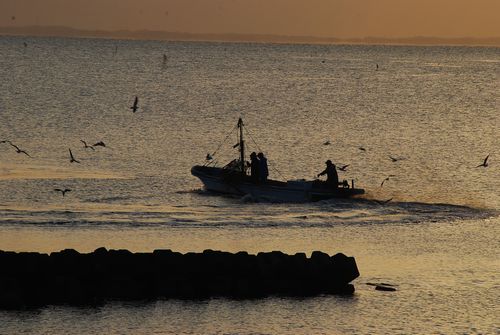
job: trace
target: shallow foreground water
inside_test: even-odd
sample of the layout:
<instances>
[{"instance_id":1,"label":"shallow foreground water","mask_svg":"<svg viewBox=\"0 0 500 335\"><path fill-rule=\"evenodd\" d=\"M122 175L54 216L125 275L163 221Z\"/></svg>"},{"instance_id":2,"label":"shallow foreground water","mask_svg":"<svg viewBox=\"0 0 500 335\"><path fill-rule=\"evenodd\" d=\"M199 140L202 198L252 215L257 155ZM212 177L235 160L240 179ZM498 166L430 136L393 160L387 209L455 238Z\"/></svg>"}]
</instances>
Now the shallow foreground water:
<instances>
[{"instance_id":1,"label":"shallow foreground water","mask_svg":"<svg viewBox=\"0 0 500 335\"><path fill-rule=\"evenodd\" d=\"M0 140L9 140L32 155L19 154L7 143L0 144L0 250L49 252L70 247L86 253L101 246L147 252L161 247L183 252L211 249L252 252L279 250L290 253L320 250L331 254L342 252L355 257L362 276L354 282L357 291L353 297L324 296L305 299L272 297L262 300L155 301L130 304L113 302L97 307L50 306L36 311L0 312L0 333L103 334L355 334L500 334L500 280L500 244L499 91L500 57L498 48L277 45L253 44L178 43L109 40L1 37L0 42L0 90ZM350 201L325 201L309 204L270 203L257 199L214 196L201 190L201 183L189 173L192 165L201 163L223 143L214 156L221 166L237 155L235 134L228 134L241 115L247 125L249 152L263 150L269 160L272 179L310 179L323 169L326 158L350 167L339 175L368 190L365 197ZM367 282L387 282L397 285L397 292L377 292ZM92 144L103 140L107 146L85 149L80 139ZM137 94L140 108L134 115L129 108ZM68 147L81 163L69 163ZM489 167L476 168L489 153ZM71 188L64 197L53 188ZM374 201L392 199L386 206ZM394 163L388 156L403 158Z\"/></svg>"}]
</instances>

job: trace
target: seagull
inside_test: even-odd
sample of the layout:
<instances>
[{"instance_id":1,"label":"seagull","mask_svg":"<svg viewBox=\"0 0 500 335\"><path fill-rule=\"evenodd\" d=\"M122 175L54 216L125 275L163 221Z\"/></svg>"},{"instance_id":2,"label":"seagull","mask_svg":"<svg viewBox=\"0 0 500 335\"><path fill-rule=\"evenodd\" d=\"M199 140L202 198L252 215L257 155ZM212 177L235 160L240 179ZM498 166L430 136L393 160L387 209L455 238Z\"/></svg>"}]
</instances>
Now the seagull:
<instances>
[{"instance_id":1,"label":"seagull","mask_svg":"<svg viewBox=\"0 0 500 335\"><path fill-rule=\"evenodd\" d=\"M404 160L404 158L402 157L398 157L400 158L393 157L389 155L388 157L390 158L392 162L396 162L400 160Z\"/></svg>"},{"instance_id":2,"label":"seagull","mask_svg":"<svg viewBox=\"0 0 500 335\"><path fill-rule=\"evenodd\" d=\"M489 157L489 153L484 160L485 161L481 164L477 166L476 165L476 169L478 167L488 167L488 163L487 162Z\"/></svg>"},{"instance_id":3,"label":"seagull","mask_svg":"<svg viewBox=\"0 0 500 335\"><path fill-rule=\"evenodd\" d=\"M133 106L130 107L134 113L138 110L138 98L136 95Z\"/></svg>"},{"instance_id":4,"label":"seagull","mask_svg":"<svg viewBox=\"0 0 500 335\"><path fill-rule=\"evenodd\" d=\"M70 189L65 188L63 191L63 189L55 188L54 191L61 192L62 196L64 197L66 192L70 192L72 190Z\"/></svg>"},{"instance_id":5,"label":"seagull","mask_svg":"<svg viewBox=\"0 0 500 335\"><path fill-rule=\"evenodd\" d=\"M384 205L388 203L394 199L392 198L385 200L373 200L376 202L380 205Z\"/></svg>"},{"instance_id":6,"label":"seagull","mask_svg":"<svg viewBox=\"0 0 500 335\"><path fill-rule=\"evenodd\" d=\"M208 153L207 152L206 159L208 161L209 161L213 159L213 157Z\"/></svg>"},{"instance_id":7,"label":"seagull","mask_svg":"<svg viewBox=\"0 0 500 335\"><path fill-rule=\"evenodd\" d=\"M389 176L385 178L382 182L380 186L381 188L384 184L386 180L387 182L391 177L395 177L395 175L389 175Z\"/></svg>"},{"instance_id":8,"label":"seagull","mask_svg":"<svg viewBox=\"0 0 500 335\"><path fill-rule=\"evenodd\" d=\"M358 149L364 152L367 150L363 147L358 147Z\"/></svg>"},{"instance_id":9,"label":"seagull","mask_svg":"<svg viewBox=\"0 0 500 335\"><path fill-rule=\"evenodd\" d=\"M328 140L324 142L323 145L326 145L324 146L329 145L331 144L330 140Z\"/></svg>"},{"instance_id":10,"label":"seagull","mask_svg":"<svg viewBox=\"0 0 500 335\"><path fill-rule=\"evenodd\" d=\"M69 149L70 159L70 163L77 162L75 163L80 163L80 161L76 160L73 155L71 149Z\"/></svg>"},{"instance_id":11,"label":"seagull","mask_svg":"<svg viewBox=\"0 0 500 335\"><path fill-rule=\"evenodd\" d=\"M5 142L7 142L12 146L15 148L17 153L23 153L29 157L31 157L26 151L21 149L17 146L12 143L13 142L7 141Z\"/></svg>"},{"instance_id":12,"label":"seagull","mask_svg":"<svg viewBox=\"0 0 500 335\"><path fill-rule=\"evenodd\" d=\"M341 167L338 167L336 168L340 171L346 171L346 168L350 166L349 164L347 165L345 165Z\"/></svg>"},{"instance_id":13,"label":"seagull","mask_svg":"<svg viewBox=\"0 0 500 335\"><path fill-rule=\"evenodd\" d=\"M92 145L93 147L98 146L106 147L105 143L102 141L100 141Z\"/></svg>"},{"instance_id":14,"label":"seagull","mask_svg":"<svg viewBox=\"0 0 500 335\"><path fill-rule=\"evenodd\" d=\"M88 144L83 140L79 140L84 144L84 148L86 149L91 148L89 149L95 150L93 146L86 145Z\"/></svg>"}]
</instances>

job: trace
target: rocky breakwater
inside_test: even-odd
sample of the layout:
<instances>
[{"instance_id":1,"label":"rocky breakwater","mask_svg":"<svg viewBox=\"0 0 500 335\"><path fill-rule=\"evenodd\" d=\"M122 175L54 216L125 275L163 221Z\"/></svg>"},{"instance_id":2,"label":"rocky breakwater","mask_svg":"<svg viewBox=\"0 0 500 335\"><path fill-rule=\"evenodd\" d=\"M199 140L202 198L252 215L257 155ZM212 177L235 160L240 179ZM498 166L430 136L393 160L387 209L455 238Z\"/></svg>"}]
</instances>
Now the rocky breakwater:
<instances>
[{"instance_id":1,"label":"rocky breakwater","mask_svg":"<svg viewBox=\"0 0 500 335\"><path fill-rule=\"evenodd\" d=\"M151 253L133 253L127 250L108 250L100 248L90 253L80 253L72 249L68 249L48 254L29 252L10 252L0 251L0 309L35 307L50 304L94 304L109 300L137 300L167 298L190 299L202 299L215 296L222 296L234 298L256 298L271 295L294 296L308 296L322 294L352 294L355 288L350 282L359 276L355 259L340 253L333 256L317 251L313 252L309 259L303 252L290 256L279 251L263 252L253 255L243 252L234 253L206 250L201 253L189 253L183 254L169 250L156 250Z\"/></svg>"}]
</instances>

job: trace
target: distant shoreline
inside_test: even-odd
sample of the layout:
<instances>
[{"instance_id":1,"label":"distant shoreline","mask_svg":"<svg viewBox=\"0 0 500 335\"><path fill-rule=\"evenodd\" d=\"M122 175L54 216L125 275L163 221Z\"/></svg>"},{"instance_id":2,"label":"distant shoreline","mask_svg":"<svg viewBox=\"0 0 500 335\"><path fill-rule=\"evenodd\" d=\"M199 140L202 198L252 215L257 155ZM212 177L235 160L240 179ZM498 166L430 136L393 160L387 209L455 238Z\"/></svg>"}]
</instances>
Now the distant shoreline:
<instances>
[{"instance_id":1,"label":"distant shoreline","mask_svg":"<svg viewBox=\"0 0 500 335\"><path fill-rule=\"evenodd\" d=\"M206 34L179 32L155 31L144 30L136 31L121 30L117 31L91 30L83 30L60 26L26 26L24 27L0 27L0 36L56 37L89 38L143 40L176 41L219 42L265 43L300 44L346 44L369 45L403 45L426 46L460 46L483 47L500 47L500 37L482 38L470 38L466 37L458 38L426 37L422 36L399 38L369 37L361 38L344 38L301 36L269 35L235 34Z\"/></svg>"}]
</instances>

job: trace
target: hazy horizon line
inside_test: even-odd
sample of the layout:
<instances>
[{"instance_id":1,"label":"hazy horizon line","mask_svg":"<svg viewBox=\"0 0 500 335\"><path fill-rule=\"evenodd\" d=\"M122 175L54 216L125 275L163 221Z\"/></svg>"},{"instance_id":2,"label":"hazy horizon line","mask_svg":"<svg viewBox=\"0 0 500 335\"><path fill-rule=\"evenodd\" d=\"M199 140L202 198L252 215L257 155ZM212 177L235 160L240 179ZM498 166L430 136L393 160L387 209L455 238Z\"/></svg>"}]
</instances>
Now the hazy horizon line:
<instances>
[{"instance_id":1,"label":"hazy horizon line","mask_svg":"<svg viewBox=\"0 0 500 335\"><path fill-rule=\"evenodd\" d=\"M174 31L146 30L95 30L79 29L66 26L46 26L31 25L19 27L0 27L0 35L7 36L59 37L124 39L145 40L188 41L227 42L271 43L310 44L384 44L407 45L443 45L500 47L500 37L451 37L429 36L390 37L370 36L359 38L346 38L311 36L264 34L222 33L194 33Z\"/></svg>"}]
</instances>

